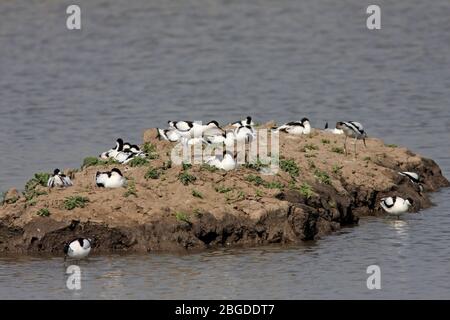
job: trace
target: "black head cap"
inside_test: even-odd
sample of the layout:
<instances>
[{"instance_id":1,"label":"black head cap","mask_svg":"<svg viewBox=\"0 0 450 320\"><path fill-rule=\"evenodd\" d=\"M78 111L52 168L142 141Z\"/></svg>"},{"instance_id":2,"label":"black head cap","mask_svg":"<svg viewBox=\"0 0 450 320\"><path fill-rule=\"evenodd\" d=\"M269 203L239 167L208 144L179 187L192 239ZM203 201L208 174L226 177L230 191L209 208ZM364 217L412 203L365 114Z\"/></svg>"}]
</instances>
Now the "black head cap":
<instances>
[{"instance_id":1,"label":"black head cap","mask_svg":"<svg viewBox=\"0 0 450 320\"><path fill-rule=\"evenodd\" d=\"M408 197L407 199L410 203L412 206L414 204L414 200L412 198Z\"/></svg>"},{"instance_id":2,"label":"black head cap","mask_svg":"<svg viewBox=\"0 0 450 320\"><path fill-rule=\"evenodd\" d=\"M208 125L212 123L213 124L215 124L218 128L219 126L219 125L217 121L213 120L214 121L210 121L208 124Z\"/></svg>"},{"instance_id":3,"label":"black head cap","mask_svg":"<svg viewBox=\"0 0 450 320\"><path fill-rule=\"evenodd\" d=\"M301 121L303 124L306 120L307 121L309 122L309 119L305 117L304 118L303 117Z\"/></svg>"},{"instance_id":4,"label":"black head cap","mask_svg":"<svg viewBox=\"0 0 450 320\"><path fill-rule=\"evenodd\" d=\"M61 172L60 169L55 169L54 171L54 175L57 175Z\"/></svg>"},{"instance_id":5,"label":"black head cap","mask_svg":"<svg viewBox=\"0 0 450 320\"><path fill-rule=\"evenodd\" d=\"M111 171L111 172L115 172L119 174L121 177L122 175L121 171L117 168L113 168Z\"/></svg>"}]
</instances>

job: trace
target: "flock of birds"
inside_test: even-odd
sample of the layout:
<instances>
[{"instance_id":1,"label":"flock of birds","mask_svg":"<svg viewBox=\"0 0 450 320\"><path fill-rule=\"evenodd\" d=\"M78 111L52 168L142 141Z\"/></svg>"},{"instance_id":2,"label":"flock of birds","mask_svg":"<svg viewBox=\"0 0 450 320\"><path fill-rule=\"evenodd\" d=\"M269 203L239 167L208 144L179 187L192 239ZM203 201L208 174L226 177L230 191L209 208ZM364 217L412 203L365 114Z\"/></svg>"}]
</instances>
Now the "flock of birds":
<instances>
[{"instance_id":1,"label":"flock of birds","mask_svg":"<svg viewBox=\"0 0 450 320\"><path fill-rule=\"evenodd\" d=\"M223 130L216 121L211 121L204 125L198 122L186 121L168 121L168 129L157 128L158 139L173 142L180 142L187 147L197 144L222 144L226 146L234 146L235 142L248 143L256 138L255 124L250 116L230 124L233 129ZM112 159L119 164L126 164L138 157L145 158L149 156L137 145L118 139L114 147L100 155L100 159ZM357 140L362 140L366 146L365 140L367 135L362 124L354 121L336 122L335 128L328 128L327 122L323 131L331 134L344 135L344 151L347 156L347 139L353 139L355 158ZM119 188L127 185L126 179L118 168L114 168L110 171L97 172L95 178L96 186L102 188ZM92 240L85 238L78 238L66 244L64 248L65 257L80 259L87 257L91 250ZM403 213L407 212L414 202L411 198L404 199L396 196L381 199L380 206L389 214L398 216ZM271 129L293 135L307 135L311 133L311 125L309 119L304 118L299 121L289 122L277 127ZM236 169L235 155L229 151L225 151L223 155L207 157L204 161L210 165L226 171ZM52 188L56 187L61 188L73 186L71 179L56 168L53 174L48 181L48 187ZM419 194L424 190L419 175L413 172L399 172L399 174L408 178L419 190Z\"/></svg>"}]
</instances>

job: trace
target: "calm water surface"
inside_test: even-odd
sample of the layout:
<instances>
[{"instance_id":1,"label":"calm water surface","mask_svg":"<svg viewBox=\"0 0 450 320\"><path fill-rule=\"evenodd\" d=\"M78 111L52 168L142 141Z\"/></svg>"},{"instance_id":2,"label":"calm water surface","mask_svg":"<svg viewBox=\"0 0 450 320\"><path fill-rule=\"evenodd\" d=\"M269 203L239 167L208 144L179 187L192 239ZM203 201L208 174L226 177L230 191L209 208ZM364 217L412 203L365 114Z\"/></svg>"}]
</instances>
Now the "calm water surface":
<instances>
[{"instance_id":1,"label":"calm water surface","mask_svg":"<svg viewBox=\"0 0 450 320\"><path fill-rule=\"evenodd\" d=\"M370 31L365 28L365 10L368 4L357 0L341 1L228 1L222 0L176 1L78 1L82 9L82 32L71 32L65 29L65 9L72 1L0 1L0 191L13 186L20 188L34 172L79 166L83 157L96 154L111 146L118 136L140 143L143 129L164 125L168 119L182 119L232 121L251 113L258 122L275 119L280 122L308 116L316 127L343 119L363 121L369 134L382 138L388 143L403 145L438 162L448 178L450 173L450 1L379 1L382 11L382 30ZM0 257L0 298L32 299L37 298L166 298L450 298L450 190L443 190L432 197L437 206L396 222L384 219L363 219L358 227L345 230L312 244L290 247L269 247L239 250L221 250L190 255L93 256L80 264L82 272L82 290L75 292L66 289L65 267L60 257ZM382 290L372 292L366 288L366 266L377 263L382 269Z\"/></svg>"}]
</instances>

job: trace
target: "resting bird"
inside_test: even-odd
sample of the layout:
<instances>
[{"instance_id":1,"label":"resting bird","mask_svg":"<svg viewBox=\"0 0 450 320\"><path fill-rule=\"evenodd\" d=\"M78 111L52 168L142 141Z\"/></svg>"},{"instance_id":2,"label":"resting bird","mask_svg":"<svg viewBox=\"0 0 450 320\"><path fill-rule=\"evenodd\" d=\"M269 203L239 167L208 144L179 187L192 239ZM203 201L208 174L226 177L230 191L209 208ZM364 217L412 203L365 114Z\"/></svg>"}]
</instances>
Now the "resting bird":
<instances>
[{"instance_id":1,"label":"resting bird","mask_svg":"<svg viewBox=\"0 0 450 320\"><path fill-rule=\"evenodd\" d=\"M72 186L73 184L70 178L63 174L61 172L59 169L55 169L54 172L53 176L50 177L46 185L50 188L58 187L62 188Z\"/></svg>"},{"instance_id":2,"label":"resting bird","mask_svg":"<svg viewBox=\"0 0 450 320\"><path fill-rule=\"evenodd\" d=\"M296 135L309 134L311 131L311 126L309 120L310 119L304 118L300 121L295 121L286 123L279 127L277 127L273 128L277 131L280 131Z\"/></svg>"},{"instance_id":3,"label":"resting bird","mask_svg":"<svg viewBox=\"0 0 450 320\"><path fill-rule=\"evenodd\" d=\"M336 125L336 129L340 129L343 130L345 136L344 145L344 150L346 155L348 154L347 151L346 145L347 139L348 137L353 138L354 138L354 155L356 159L356 144L357 140L363 140L364 144L365 147L366 145L365 139L367 138L367 135L361 123L352 121L348 121L350 122L337 122Z\"/></svg>"},{"instance_id":4,"label":"resting bird","mask_svg":"<svg viewBox=\"0 0 450 320\"><path fill-rule=\"evenodd\" d=\"M116 168L115 168L110 171L106 172L97 172L96 175L96 184L98 187L107 188L118 188L126 186L126 180L123 176L120 170Z\"/></svg>"}]
</instances>

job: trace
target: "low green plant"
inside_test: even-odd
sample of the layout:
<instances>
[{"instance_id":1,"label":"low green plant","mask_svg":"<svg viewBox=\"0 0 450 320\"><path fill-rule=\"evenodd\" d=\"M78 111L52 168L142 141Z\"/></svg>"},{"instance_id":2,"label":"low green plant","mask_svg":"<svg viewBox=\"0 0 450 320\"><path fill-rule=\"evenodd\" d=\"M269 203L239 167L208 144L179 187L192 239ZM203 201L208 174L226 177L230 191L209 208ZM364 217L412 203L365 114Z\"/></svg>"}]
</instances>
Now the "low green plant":
<instances>
[{"instance_id":1,"label":"low green plant","mask_svg":"<svg viewBox=\"0 0 450 320\"><path fill-rule=\"evenodd\" d=\"M149 179L158 179L160 176L160 171L154 168L149 168L145 175L144 174L144 178L148 180Z\"/></svg>"},{"instance_id":2,"label":"low green plant","mask_svg":"<svg viewBox=\"0 0 450 320\"><path fill-rule=\"evenodd\" d=\"M72 210L76 208L84 208L89 201L89 199L85 197L79 196L73 196L65 198L64 204L64 208L67 210Z\"/></svg>"},{"instance_id":3,"label":"low green plant","mask_svg":"<svg viewBox=\"0 0 450 320\"><path fill-rule=\"evenodd\" d=\"M190 224L191 224L190 218L189 217L186 213L182 212L176 212L175 216L177 220L177 221L184 222Z\"/></svg>"},{"instance_id":4,"label":"low green plant","mask_svg":"<svg viewBox=\"0 0 450 320\"><path fill-rule=\"evenodd\" d=\"M332 171L333 173L338 175L339 174L340 174L343 167L344 166L341 166L337 164L335 164L334 166L333 164Z\"/></svg>"},{"instance_id":5,"label":"low green plant","mask_svg":"<svg viewBox=\"0 0 450 320\"><path fill-rule=\"evenodd\" d=\"M50 213L48 209L47 208L43 208L39 210L38 210L36 214L39 216L43 217L47 217L50 216Z\"/></svg>"},{"instance_id":6,"label":"low green plant","mask_svg":"<svg viewBox=\"0 0 450 320\"><path fill-rule=\"evenodd\" d=\"M218 169L218 168L205 163L206 164L202 164L201 169L204 170L211 172L215 172L220 169Z\"/></svg>"},{"instance_id":7,"label":"low green plant","mask_svg":"<svg viewBox=\"0 0 450 320\"><path fill-rule=\"evenodd\" d=\"M285 159L281 159L283 160L280 160L280 169L290 174L291 177L294 178L299 176L300 170L298 166L295 162L295 161L291 159L287 160Z\"/></svg>"},{"instance_id":8,"label":"low green plant","mask_svg":"<svg viewBox=\"0 0 450 320\"><path fill-rule=\"evenodd\" d=\"M367 156L363 158L363 161L371 161L371 157Z\"/></svg>"},{"instance_id":9,"label":"low green plant","mask_svg":"<svg viewBox=\"0 0 450 320\"><path fill-rule=\"evenodd\" d=\"M284 188L284 184L280 183L282 182L275 181L271 181L273 182L265 182L264 187L268 188L269 189L282 189Z\"/></svg>"},{"instance_id":10,"label":"low green plant","mask_svg":"<svg viewBox=\"0 0 450 320\"><path fill-rule=\"evenodd\" d=\"M250 174L244 179L247 181L252 183L257 186L264 185L265 183L265 181L259 176Z\"/></svg>"},{"instance_id":11,"label":"low green plant","mask_svg":"<svg viewBox=\"0 0 450 320\"><path fill-rule=\"evenodd\" d=\"M305 182L300 186L299 190L298 188L300 194L304 197L308 199L310 199L314 193L312 187L308 184Z\"/></svg>"},{"instance_id":12,"label":"low green plant","mask_svg":"<svg viewBox=\"0 0 450 320\"><path fill-rule=\"evenodd\" d=\"M87 157L83 160L82 167L83 168L85 168L93 166L106 165L116 164L117 163L113 158L109 158L108 160L99 159L98 157Z\"/></svg>"},{"instance_id":13,"label":"low green plant","mask_svg":"<svg viewBox=\"0 0 450 320\"><path fill-rule=\"evenodd\" d=\"M203 199L203 197L202 193L201 193L198 191L194 189L193 191L192 189L192 194L193 196L198 198Z\"/></svg>"},{"instance_id":14,"label":"low green plant","mask_svg":"<svg viewBox=\"0 0 450 320\"><path fill-rule=\"evenodd\" d=\"M302 152L306 152L307 150L312 151L320 150L319 149L319 147L311 143L312 144L306 144L301 150Z\"/></svg>"},{"instance_id":15,"label":"low green plant","mask_svg":"<svg viewBox=\"0 0 450 320\"><path fill-rule=\"evenodd\" d=\"M330 185L331 183L331 179L329 175L325 172L318 169L317 168L314 172L315 177L321 182L321 183Z\"/></svg>"},{"instance_id":16,"label":"low green plant","mask_svg":"<svg viewBox=\"0 0 450 320\"><path fill-rule=\"evenodd\" d=\"M215 191L219 193L227 193L233 190L232 189L232 188L227 187L223 186L217 186L216 188L215 186Z\"/></svg>"},{"instance_id":17,"label":"low green plant","mask_svg":"<svg viewBox=\"0 0 450 320\"><path fill-rule=\"evenodd\" d=\"M190 185L188 184L195 182L197 178L194 176L185 171L181 173L178 176L179 181L184 185Z\"/></svg>"},{"instance_id":18,"label":"low green plant","mask_svg":"<svg viewBox=\"0 0 450 320\"><path fill-rule=\"evenodd\" d=\"M155 145L151 143L147 142L143 145L142 149L144 153L146 153L148 158L151 159L157 159L158 157L156 146L157 145Z\"/></svg>"},{"instance_id":19,"label":"low green plant","mask_svg":"<svg viewBox=\"0 0 450 320\"><path fill-rule=\"evenodd\" d=\"M134 157L129 163L130 166L133 167L137 167L144 166L150 163L149 162L147 159L140 157Z\"/></svg>"},{"instance_id":20,"label":"low green plant","mask_svg":"<svg viewBox=\"0 0 450 320\"><path fill-rule=\"evenodd\" d=\"M395 144L387 144L386 146L390 148L396 148L399 146Z\"/></svg>"},{"instance_id":21,"label":"low green plant","mask_svg":"<svg viewBox=\"0 0 450 320\"><path fill-rule=\"evenodd\" d=\"M183 162L182 165L182 170L185 171L191 168L192 168L192 164L186 163Z\"/></svg>"},{"instance_id":22,"label":"low green plant","mask_svg":"<svg viewBox=\"0 0 450 320\"><path fill-rule=\"evenodd\" d=\"M340 154L344 154L344 149L340 147L333 147L331 150L332 152Z\"/></svg>"},{"instance_id":23,"label":"low green plant","mask_svg":"<svg viewBox=\"0 0 450 320\"><path fill-rule=\"evenodd\" d=\"M161 168L161 169L165 171L171 168L172 166L172 161L170 160L163 162L163 164Z\"/></svg>"},{"instance_id":24,"label":"low green plant","mask_svg":"<svg viewBox=\"0 0 450 320\"><path fill-rule=\"evenodd\" d=\"M134 181L130 181L128 184L127 190L124 194L124 197L135 196L133 197L138 197L136 186Z\"/></svg>"},{"instance_id":25,"label":"low green plant","mask_svg":"<svg viewBox=\"0 0 450 320\"><path fill-rule=\"evenodd\" d=\"M254 162L245 163L243 166L243 167L254 170L258 171L262 169L263 168L268 167L268 164L263 163L259 158Z\"/></svg>"},{"instance_id":26,"label":"low green plant","mask_svg":"<svg viewBox=\"0 0 450 320\"><path fill-rule=\"evenodd\" d=\"M321 139L322 144L330 144L330 140L326 139Z\"/></svg>"},{"instance_id":27,"label":"low green plant","mask_svg":"<svg viewBox=\"0 0 450 320\"><path fill-rule=\"evenodd\" d=\"M256 196L259 197L263 197L264 195L264 194L261 190L257 189L256 192Z\"/></svg>"}]
</instances>

